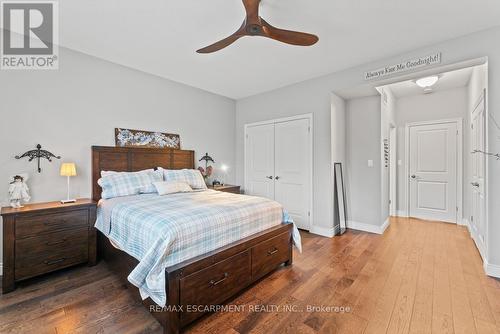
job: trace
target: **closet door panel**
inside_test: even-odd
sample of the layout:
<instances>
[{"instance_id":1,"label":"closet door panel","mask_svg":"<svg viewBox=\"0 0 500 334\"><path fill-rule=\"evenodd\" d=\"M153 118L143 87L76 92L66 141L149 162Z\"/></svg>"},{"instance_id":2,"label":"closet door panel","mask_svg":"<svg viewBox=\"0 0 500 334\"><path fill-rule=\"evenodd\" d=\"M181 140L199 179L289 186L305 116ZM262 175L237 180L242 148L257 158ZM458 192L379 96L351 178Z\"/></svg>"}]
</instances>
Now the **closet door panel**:
<instances>
[{"instance_id":1,"label":"closet door panel","mask_svg":"<svg viewBox=\"0 0 500 334\"><path fill-rule=\"evenodd\" d=\"M309 128L310 124L308 119L301 119L275 124L275 200L283 205L294 220L298 227L306 230L310 228L309 214L310 210L309 195L310 165L310 142Z\"/></svg>"},{"instance_id":2,"label":"closet door panel","mask_svg":"<svg viewBox=\"0 0 500 334\"><path fill-rule=\"evenodd\" d=\"M275 199L274 186L274 157L275 153L274 144L274 124L268 124L266 125L253 126L247 128L246 159L246 186L245 193L251 195L265 197L271 199Z\"/></svg>"}]
</instances>

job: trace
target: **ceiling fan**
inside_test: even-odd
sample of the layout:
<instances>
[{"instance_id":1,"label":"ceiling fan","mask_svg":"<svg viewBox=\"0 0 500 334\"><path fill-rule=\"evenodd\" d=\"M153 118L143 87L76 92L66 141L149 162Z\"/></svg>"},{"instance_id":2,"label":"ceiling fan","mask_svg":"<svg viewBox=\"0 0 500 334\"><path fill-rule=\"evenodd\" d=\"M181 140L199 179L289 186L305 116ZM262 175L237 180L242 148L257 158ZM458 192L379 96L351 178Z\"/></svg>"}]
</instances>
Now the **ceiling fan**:
<instances>
[{"instance_id":1,"label":"ceiling fan","mask_svg":"<svg viewBox=\"0 0 500 334\"><path fill-rule=\"evenodd\" d=\"M315 35L311 34L280 29L272 26L259 16L259 7L261 0L243 0L246 12L246 17L240 28L232 35L207 47L197 50L198 53L212 53L220 50L230 45L242 37L247 36L260 36L270 38L284 43L301 46L310 46L318 42L319 38Z\"/></svg>"}]
</instances>

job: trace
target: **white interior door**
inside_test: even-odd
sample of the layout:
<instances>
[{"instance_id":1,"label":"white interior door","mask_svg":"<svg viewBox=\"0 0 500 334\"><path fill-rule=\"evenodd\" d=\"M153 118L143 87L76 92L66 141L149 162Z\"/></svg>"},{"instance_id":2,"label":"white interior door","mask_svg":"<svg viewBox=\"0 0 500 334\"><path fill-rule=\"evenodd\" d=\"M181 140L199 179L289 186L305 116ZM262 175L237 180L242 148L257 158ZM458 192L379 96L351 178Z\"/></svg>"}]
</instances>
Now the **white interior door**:
<instances>
[{"instance_id":1,"label":"white interior door","mask_svg":"<svg viewBox=\"0 0 500 334\"><path fill-rule=\"evenodd\" d=\"M275 125L275 200L283 205L292 217L298 228L309 230L310 226L310 175L311 171L310 132L310 119L299 119L290 121L277 123Z\"/></svg>"},{"instance_id":2,"label":"white interior door","mask_svg":"<svg viewBox=\"0 0 500 334\"><path fill-rule=\"evenodd\" d=\"M246 137L246 165L245 167L247 180L245 192L251 195L265 197L274 200L275 196L274 191L274 155L275 150L274 139L274 124L266 124L264 125L252 126L247 128Z\"/></svg>"},{"instance_id":3,"label":"white interior door","mask_svg":"<svg viewBox=\"0 0 500 334\"><path fill-rule=\"evenodd\" d=\"M457 149L458 127L456 122L410 126L409 148L410 202L409 216L424 219L451 222L456 222L457 216Z\"/></svg>"},{"instance_id":4,"label":"white interior door","mask_svg":"<svg viewBox=\"0 0 500 334\"><path fill-rule=\"evenodd\" d=\"M478 238L480 243L479 247L484 249L486 228L485 223L485 168L486 158L484 154L476 153L472 155L472 171L470 187L472 188L472 212L470 224L473 231L473 235ZM478 150L484 152L486 148L485 141L485 123L486 125L485 113L484 94L481 100L473 112L471 120L471 132L472 130L471 141L472 151Z\"/></svg>"}]
</instances>

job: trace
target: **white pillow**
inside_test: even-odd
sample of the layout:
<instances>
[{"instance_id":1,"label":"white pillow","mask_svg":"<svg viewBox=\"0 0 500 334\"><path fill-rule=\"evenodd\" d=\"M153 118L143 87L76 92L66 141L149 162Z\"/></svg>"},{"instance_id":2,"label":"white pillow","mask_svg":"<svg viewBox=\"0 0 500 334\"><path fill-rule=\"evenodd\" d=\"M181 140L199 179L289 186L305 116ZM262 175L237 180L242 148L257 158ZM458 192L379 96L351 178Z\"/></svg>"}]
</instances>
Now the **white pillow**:
<instances>
[{"instance_id":1,"label":"white pillow","mask_svg":"<svg viewBox=\"0 0 500 334\"><path fill-rule=\"evenodd\" d=\"M207 186L203 177L200 171L196 169L192 169L172 170L164 169L160 167L158 170L163 172L163 176L165 181L175 181L187 183L192 189L207 189Z\"/></svg>"},{"instance_id":2,"label":"white pillow","mask_svg":"<svg viewBox=\"0 0 500 334\"><path fill-rule=\"evenodd\" d=\"M165 195L182 192L190 192L194 190L185 182L171 181L163 181L161 182L157 182L153 183L153 184L157 191L160 196Z\"/></svg>"}]
</instances>

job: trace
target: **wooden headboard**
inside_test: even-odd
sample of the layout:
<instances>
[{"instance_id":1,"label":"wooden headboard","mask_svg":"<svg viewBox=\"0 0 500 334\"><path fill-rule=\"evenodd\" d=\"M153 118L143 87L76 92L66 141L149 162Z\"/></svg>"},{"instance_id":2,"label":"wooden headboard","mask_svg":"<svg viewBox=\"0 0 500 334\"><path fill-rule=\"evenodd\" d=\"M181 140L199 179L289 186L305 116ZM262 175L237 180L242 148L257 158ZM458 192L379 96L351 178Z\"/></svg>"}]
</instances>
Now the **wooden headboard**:
<instances>
[{"instance_id":1,"label":"wooden headboard","mask_svg":"<svg viewBox=\"0 0 500 334\"><path fill-rule=\"evenodd\" d=\"M151 168L162 167L166 169L192 169L195 167L194 156L194 151L188 150L166 149L144 148L112 147L92 146L92 196L93 200L98 201L101 197L101 188L97 183L102 171L132 172Z\"/></svg>"}]
</instances>

